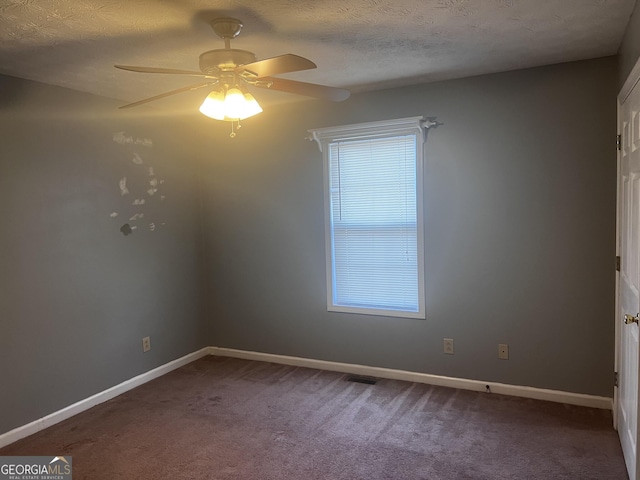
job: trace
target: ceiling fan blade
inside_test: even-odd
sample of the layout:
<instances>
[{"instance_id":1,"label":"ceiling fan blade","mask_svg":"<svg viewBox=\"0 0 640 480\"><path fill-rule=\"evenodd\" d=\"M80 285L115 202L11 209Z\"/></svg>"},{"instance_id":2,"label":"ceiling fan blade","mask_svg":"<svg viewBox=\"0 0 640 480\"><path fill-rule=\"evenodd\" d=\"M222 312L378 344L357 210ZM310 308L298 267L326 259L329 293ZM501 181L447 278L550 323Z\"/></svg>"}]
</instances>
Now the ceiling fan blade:
<instances>
[{"instance_id":1,"label":"ceiling fan blade","mask_svg":"<svg viewBox=\"0 0 640 480\"><path fill-rule=\"evenodd\" d=\"M253 74L259 78L267 76L318 68L316 64L306 58L292 54L286 54L262 60L239 66L235 69L235 73L240 74L243 72L248 72Z\"/></svg>"},{"instance_id":2,"label":"ceiling fan blade","mask_svg":"<svg viewBox=\"0 0 640 480\"><path fill-rule=\"evenodd\" d=\"M113 65L117 68L130 71L142 73L151 73L174 74L188 75L197 76L201 76L205 77L209 76L201 72L195 71L175 69L148 67L131 66L123 65Z\"/></svg>"},{"instance_id":3,"label":"ceiling fan blade","mask_svg":"<svg viewBox=\"0 0 640 480\"><path fill-rule=\"evenodd\" d=\"M345 100L350 97L350 92L345 89L291 80L267 77L268 78L261 78L259 83L254 86L264 88L302 95L338 102Z\"/></svg>"},{"instance_id":4,"label":"ceiling fan blade","mask_svg":"<svg viewBox=\"0 0 640 480\"><path fill-rule=\"evenodd\" d=\"M209 82L198 84L192 85L178 89L167 92L128 104L118 107L121 109L130 108L159 99L173 95L191 90L194 90L208 86L215 85L217 81L215 82Z\"/></svg>"}]
</instances>

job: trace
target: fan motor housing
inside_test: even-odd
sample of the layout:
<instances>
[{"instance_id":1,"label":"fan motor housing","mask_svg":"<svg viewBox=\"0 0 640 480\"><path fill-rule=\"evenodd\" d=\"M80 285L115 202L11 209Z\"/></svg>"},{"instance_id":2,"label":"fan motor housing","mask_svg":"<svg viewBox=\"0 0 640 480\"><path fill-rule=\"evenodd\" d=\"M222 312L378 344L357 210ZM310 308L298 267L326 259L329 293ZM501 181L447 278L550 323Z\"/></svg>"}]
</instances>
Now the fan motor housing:
<instances>
[{"instance_id":1,"label":"fan motor housing","mask_svg":"<svg viewBox=\"0 0 640 480\"><path fill-rule=\"evenodd\" d=\"M208 73L212 74L218 71L230 71L238 66L248 64L257 61L257 57L251 52L243 50L233 49L218 49L208 51L201 54L199 58L199 62L200 70L204 73Z\"/></svg>"}]
</instances>

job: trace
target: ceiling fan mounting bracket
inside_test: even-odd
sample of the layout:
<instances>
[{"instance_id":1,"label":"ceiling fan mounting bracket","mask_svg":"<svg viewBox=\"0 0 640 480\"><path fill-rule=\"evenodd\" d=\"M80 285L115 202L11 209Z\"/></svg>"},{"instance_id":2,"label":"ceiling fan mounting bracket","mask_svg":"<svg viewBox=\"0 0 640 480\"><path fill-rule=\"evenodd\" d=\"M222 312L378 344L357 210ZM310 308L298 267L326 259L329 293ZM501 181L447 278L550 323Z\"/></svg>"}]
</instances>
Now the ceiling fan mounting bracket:
<instances>
[{"instance_id":1,"label":"ceiling fan mounting bracket","mask_svg":"<svg viewBox=\"0 0 640 480\"><path fill-rule=\"evenodd\" d=\"M243 26L242 22L236 18L226 17L221 18L217 18L212 20L210 24L215 33L221 38L226 40L235 38L239 35Z\"/></svg>"}]
</instances>

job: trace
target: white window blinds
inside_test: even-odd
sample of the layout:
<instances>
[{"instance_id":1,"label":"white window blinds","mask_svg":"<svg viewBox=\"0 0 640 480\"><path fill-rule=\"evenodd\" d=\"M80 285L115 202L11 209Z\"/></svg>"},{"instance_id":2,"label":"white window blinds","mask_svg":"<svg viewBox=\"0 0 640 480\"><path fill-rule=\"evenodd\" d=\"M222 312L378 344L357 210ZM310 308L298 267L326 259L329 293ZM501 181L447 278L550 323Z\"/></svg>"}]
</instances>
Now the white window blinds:
<instances>
[{"instance_id":1,"label":"white window blinds","mask_svg":"<svg viewBox=\"0 0 640 480\"><path fill-rule=\"evenodd\" d=\"M383 129L355 134L350 138L346 127L342 127L340 138L329 138L324 142L325 166L328 310L424 318L422 244L421 185L422 133L415 125L411 128L389 133Z\"/></svg>"}]
</instances>

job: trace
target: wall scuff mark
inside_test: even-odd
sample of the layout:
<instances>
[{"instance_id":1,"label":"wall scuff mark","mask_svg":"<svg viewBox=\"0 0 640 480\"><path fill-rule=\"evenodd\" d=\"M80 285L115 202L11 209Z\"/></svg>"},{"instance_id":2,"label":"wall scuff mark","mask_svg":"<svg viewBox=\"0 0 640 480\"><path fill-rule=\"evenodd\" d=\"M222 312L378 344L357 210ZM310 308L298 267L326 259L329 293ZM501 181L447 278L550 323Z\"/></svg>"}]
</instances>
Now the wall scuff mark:
<instances>
[{"instance_id":1,"label":"wall scuff mark","mask_svg":"<svg viewBox=\"0 0 640 480\"><path fill-rule=\"evenodd\" d=\"M122 196L130 194L129 193L129 191L127 187L127 178L125 177L119 181L119 186L121 193Z\"/></svg>"},{"instance_id":2,"label":"wall scuff mark","mask_svg":"<svg viewBox=\"0 0 640 480\"><path fill-rule=\"evenodd\" d=\"M122 131L113 134L113 141L124 148L126 152L122 159L122 177L119 181L120 197L131 194L136 198L123 205L122 200L117 208L123 215L129 216L129 223L122 225L119 230L126 237L138 228L135 224L147 216L156 217L149 220L155 220L148 223L148 231L154 232L167 223L158 221L157 215L160 210L160 202L165 200L165 195L154 195L164 188L165 180L156 177L156 167L152 165L153 155L149 150L141 151L140 146L149 148L153 146L153 141L148 138L134 137ZM109 215L115 219L119 214L115 211ZM151 197L158 198L155 201ZM142 197L145 193L147 198Z\"/></svg>"},{"instance_id":3,"label":"wall scuff mark","mask_svg":"<svg viewBox=\"0 0 640 480\"><path fill-rule=\"evenodd\" d=\"M114 133L113 137L113 141L121 145L129 144L140 145L147 147L153 147L153 140L146 138L135 138L131 136L126 136L123 130L120 132Z\"/></svg>"}]
</instances>

